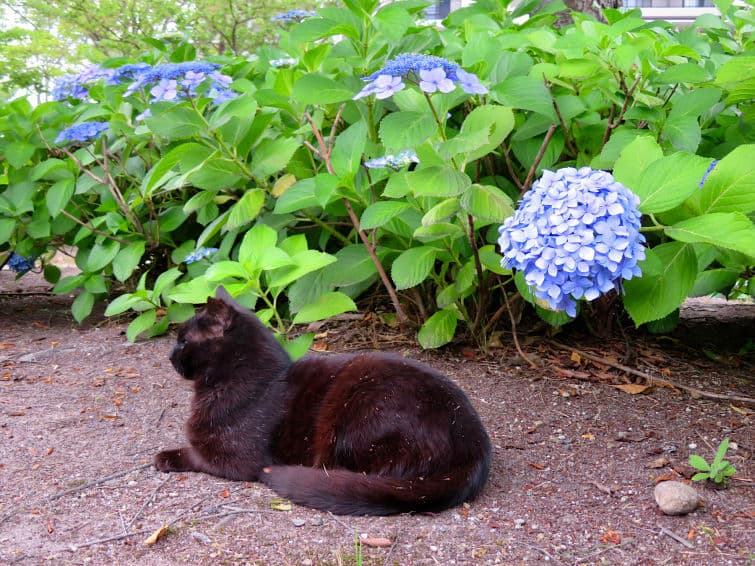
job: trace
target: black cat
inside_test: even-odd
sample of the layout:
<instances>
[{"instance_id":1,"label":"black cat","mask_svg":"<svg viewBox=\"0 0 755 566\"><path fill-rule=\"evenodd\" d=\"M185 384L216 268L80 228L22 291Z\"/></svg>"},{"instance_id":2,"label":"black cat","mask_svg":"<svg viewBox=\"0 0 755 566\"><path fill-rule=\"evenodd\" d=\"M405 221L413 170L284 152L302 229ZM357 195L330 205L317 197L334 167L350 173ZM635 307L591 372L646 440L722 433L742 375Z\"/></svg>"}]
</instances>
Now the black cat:
<instances>
[{"instance_id":1,"label":"black cat","mask_svg":"<svg viewBox=\"0 0 755 566\"><path fill-rule=\"evenodd\" d=\"M491 455L490 440L468 398L451 380L427 366L399 356L380 353L305 357L293 363L268 329L254 315L236 303L221 286L202 311L183 325L169 358L180 375L194 382L195 391L187 431L190 446L158 453L154 459L157 470L203 472L235 480L259 480L295 503L339 514L366 514L379 515L415 511L440 511L476 497L487 479Z\"/></svg>"}]
</instances>

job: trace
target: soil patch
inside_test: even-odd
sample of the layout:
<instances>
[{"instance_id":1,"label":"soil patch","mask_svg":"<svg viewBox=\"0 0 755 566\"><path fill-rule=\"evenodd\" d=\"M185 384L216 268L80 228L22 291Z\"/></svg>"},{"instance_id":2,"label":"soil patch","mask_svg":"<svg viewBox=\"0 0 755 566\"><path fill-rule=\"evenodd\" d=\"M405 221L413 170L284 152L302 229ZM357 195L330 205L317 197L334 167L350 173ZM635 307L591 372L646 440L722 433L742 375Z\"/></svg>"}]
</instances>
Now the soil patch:
<instances>
[{"instance_id":1,"label":"soil patch","mask_svg":"<svg viewBox=\"0 0 755 566\"><path fill-rule=\"evenodd\" d=\"M710 399L665 383L650 387L639 377L557 347L543 339L522 337L525 351L541 364L534 370L516 355L508 333L488 356L463 347L425 352L410 346L414 341L378 324L378 317L324 325L315 348L331 352L379 347L420 359L447 373L467 392L487 427L495 448L490 480L480 499L440 514L385 517L339 517L288 504L260 484L232 482L200 474L160 474L150 465L155 452L181 444L192 389L172 369L167 358L172 336L131 344L125 338L125 323L100 318L79 327L69 314L71 297L49 296L49 285L33 273L15 282L12 272L0 272L0 564L116 564L123 565L214 564L357 564L360 551L363 564L507 564L518 563L587 564L747 564L755 560L755 502L753 452L753 405L730 399ZM755 397L752 357L684 346L673 340L630 337L627 342L597 342L586 337L558 336L560 343L674 383L724 396ZM720 441L727 436L733 441L728 457L738 470L728 490L715 490L695 481L704 504L688 516L663 516L652 497L659 478L685 479L690 452L711 460ZM162 526L169 527L153 546L143 542Z\"/></svg>"}]
</instances>

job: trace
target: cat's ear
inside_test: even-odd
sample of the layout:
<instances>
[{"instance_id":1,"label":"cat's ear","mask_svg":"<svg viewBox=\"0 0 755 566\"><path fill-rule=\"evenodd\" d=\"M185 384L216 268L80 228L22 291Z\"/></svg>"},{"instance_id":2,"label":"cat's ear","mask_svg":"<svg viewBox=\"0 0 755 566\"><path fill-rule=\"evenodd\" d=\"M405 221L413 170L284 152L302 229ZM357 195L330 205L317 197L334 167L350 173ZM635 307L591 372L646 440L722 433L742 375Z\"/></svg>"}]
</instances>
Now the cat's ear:
<instances>
[{"instance_id":1,"label":"cat's ear","mask_svg":"<svg viewBox=\"0 0 755 566\"><path fill-rule=\"evenodd\" d=\"M204 309L205 316L211 320L211 324L208 329L212 337L222 337L225 332L231 325L236 314L234 308L223 300L209 297Z\"/></svg>"},{"instance_id":2,"label":"cat's ear","mask_svg":"<svg viewBox=\"0 0 755 566\"><path fill-rule=\"evenodd\" d=\"M225 301L227 303L231 304L235 302L232 296L227 291L224 286L221 285L217 287L215 294L215 298Z\"/></svg>"}]
</instances>

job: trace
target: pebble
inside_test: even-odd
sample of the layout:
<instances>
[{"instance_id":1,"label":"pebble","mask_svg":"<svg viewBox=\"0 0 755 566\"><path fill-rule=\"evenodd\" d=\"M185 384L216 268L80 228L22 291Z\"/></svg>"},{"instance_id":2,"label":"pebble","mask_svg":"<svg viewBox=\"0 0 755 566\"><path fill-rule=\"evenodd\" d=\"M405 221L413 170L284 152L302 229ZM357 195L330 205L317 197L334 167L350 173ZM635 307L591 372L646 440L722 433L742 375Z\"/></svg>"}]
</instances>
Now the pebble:
<instances>
[{"instance_id":1,"label":"pebble","mask_svg":"<svg viewBox=\"0 0 755 566\"><path fill-rule=\"evenodd\" d=\"M192 531L194 532L191 532L191 537L200 542L204 544L209 544L212 540L207 536L202 533L196 531Z\"/></svg>"},{"instance_id":2,"label":"pebble","mask_svg":"<svg viewBox=\"0 0 755 566\"><path fill-rule=\"evenodd\" d=\"M323 524L323 519L321 516L317 515L310 519L310 524L313 526L322 526Z\"/></svg>"},{"instance_id":3,"label":"pebble","mask_svg":"<svg viewBox=\"0 0 755 566\"><path fill-rule=\"evenodd\" d=\"M662 512L668 515L684 515L696 509L699 501L699 496L696 490L690 486L681 482L673 481L666 481L658 484L654 490L654 496L656 501Z\"/></svg>"},{"instance_id":4,"label":"pebble","mask_svg":"<svg viewBox=\"0 0 755 566\"><path fill-rule=\"evenodd\" d=\"M526 521L525 519L515 519L514 523L516 524L514 525L516 529L521 529L525 525Z\"/></svg>"},{"instance_id":5,"label":"pebble","mask_svg":"<svg viewBox=\"0 0 755 566\"><path fill-rule=\"evenodd\" d=\"M300 527L305 525L306 523L307 522L303 519L298 518L294 518L293 517L292 522L295 527Z\"/></svg>"}]
</instances>

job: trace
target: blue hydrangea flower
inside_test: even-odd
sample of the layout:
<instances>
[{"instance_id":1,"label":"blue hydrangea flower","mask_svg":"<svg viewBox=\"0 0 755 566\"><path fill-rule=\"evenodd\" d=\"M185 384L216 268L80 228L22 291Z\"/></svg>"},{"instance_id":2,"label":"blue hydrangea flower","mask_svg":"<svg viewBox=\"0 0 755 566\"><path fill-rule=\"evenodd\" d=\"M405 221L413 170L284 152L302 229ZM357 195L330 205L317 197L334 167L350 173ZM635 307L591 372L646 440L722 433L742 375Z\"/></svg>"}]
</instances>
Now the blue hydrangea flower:
<instances>
[{"instance_id":1,"label":"blue hydrangea flower","mask_svg":"<svg viewBox=\"0 0 755 566\"><path fill-rule=\"evenodd\" d=\"M92 122L86 122L74 125L61 131L56 138L55 143L61 143L66 142L71 143L75 142L80 143L85 143L90 142L96 139L109 128L108 122L102 122L94 121Z\"/></svg>"},{"instance_id":2,"label":"blue hydrangea flower","mask_svg":"<svg viewBox=\"0 0 755 566\"><path fill-rule=\"evenodd\" d=\"M123 95L127 96L150 85L157 84L156 94L152 93L153 87L150 91L154 98L152 102L164 100L173 100L184 97L187 92L193 97L196 93L196 88L208 77L211 81L210 90L214 87L220 90L227 91L226 95L231 97L236 95L228 89L232 78L217 72L219 64L197 61L174 63L159 65L144 70L135 75L135 80L127 88ZM176 88L176 97L167 99L165 95L172 95L172 89L166 89L166 85L173 85L167 81L175 81L176 87L180 85L180 89Z\"/></svg>"},{"instance_id":3,"label":"blue hydrangea flower","mask_svg":"<svg viewBox=\"0 0 755 566\"><path fill-rule=\"evenodd\" d=\"M706 171L703 175L699 183L699 187L701 190L705 183L705 182L710 174L716 166L718 162L719 161L714 159L711 163Z\"/></svg>"},{"instance_id":4,"label":"blue hydrangea flower","mask_svg":"<svg viewBox=\"0 0 755 566\"><path fill-rule=\"evenodd\" d=\"M362 79L368 83L354 98L355 100L374 94L379 98L387 98L405 87L404 80L416 85L424 92L431 93L438 91L445 93L451 92L457 84L466 92L473 94L484 94L488 92L487 88L482 85L476 75L466 72L456 64L439 57L414 53L404 53L388 61L383 68Z\"/></svg>"},{"instance_id":5,"label":"blue hydrangea flower","mask_svg":"<svg viewBox=\"0 0 755 566\"><path fill-rule=\"evenodd\" d=\"M437 67L431 70L419 70L420 79L419 86L424 92L431 93L438 91L445 93L451 92L455 88L455 84L451 79L447 77L445 72L442 67Z\"/></svg>"},{"instance_id":6,"label":"blue hydrangea flower","mask_svg":"<svg viewBox=\"0 0 755 566\"><path fill-rule=\"evenodd\" d=\"M113 74L104 82L110 85L118 85L123 84L127 81L133 81L143 74L152 69L152 65L142 62L132 64L126 64L114 70Z\"/></svg>"},{"instance_id":7,"label":"blue hydrangea flower","mask_svg":"<svg viewBox=\"0 0 755 566\"><path fill-rule=\"evenodd\" d=\"M317 16L316 12L312 11L298 9L294 9L288 11L284 13L279 13L270 20L275 22L279 21L284 22L299 22L307 18Z\"/></svg>"},{"instance_id":8,"label":"blue hydrangea flower","mask_svg":"<svg viewBox=\"0 0 755 566\"><path fill-rule=\"evenodd\" d=\"M71 98L82 100L86 99L89 93L89 86L103 78L110 79L115 73L115 69L105 69L93 64L79 73L64 75L57 80L53 87L52 94L53 100L59 101Z\"/></svg>"},{"instance_id":9,"label":"blue hydrangea flower","mask_svg":"<svg viewBox=\"0 0 755 566\"><path fill-rule=\"evenodd\" d=\"M178 93L177 89L178 85L176 80L170 79L161 79L157 84L150 89L150 93L152 96L152 102L163 101L173 101L178 97Z\"/></svg>"},{"instance_id":10,"label":"blue hydrangea flower","mask_svg":"<svg viewBox=\"0 0 755 566\"><path fill-rule=\"evenodd\" d=\"M413 163L420 163L417 154L412 150L408 149L402 151L396 155L388 154L384 156L375 158L364 163L364 166L370 168L381 168L390 167L391 169L398 170Z\"/></svg>"},{"instance_id":11,"label":"blue hydrangea flower","mask_svg":"<svg viewBox=\"0 0 755 566\"><path fill-rule=\"evenodd\" d=\"M7 266L13 271L20 274L25 273L33 269L35 257L31 256L28 258L12 252L6 263Z\"/></svg>"},{"instance_id":12,"label":"blue hydrangea flower","mask_svg":"<svg viewBox=\"0 0 755 566\"><path fill-rule=\"evenodd\" d=\"M546 303L554 310L564 310L572 317L576 316L576 301L583 298L590 301L614 289L621 290L621 281L642 275L637 263L645 258L644 237L639 231L641 224L638 196L616 181L610 173L585 167L578 169L568 167L553 172L545 171L543 175L523 197L515 214L505 220L499 231L503 266L521 271L537 298Z\"/></svg>"},{"instance_id":13,"label":"blue hydrangea flower","mask_svg":"<svg viewBox=\"0 0 755 566\"><path fill-rule=\"evenodd\" d=\"M201 260L209 257L218 252L218 248L210 248L202 247L187 255L184 259L184 263L189 264L197 262Z\"/></svg>"}]
</instances>

